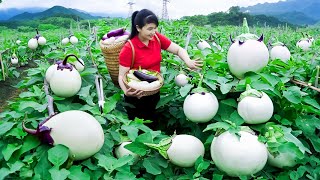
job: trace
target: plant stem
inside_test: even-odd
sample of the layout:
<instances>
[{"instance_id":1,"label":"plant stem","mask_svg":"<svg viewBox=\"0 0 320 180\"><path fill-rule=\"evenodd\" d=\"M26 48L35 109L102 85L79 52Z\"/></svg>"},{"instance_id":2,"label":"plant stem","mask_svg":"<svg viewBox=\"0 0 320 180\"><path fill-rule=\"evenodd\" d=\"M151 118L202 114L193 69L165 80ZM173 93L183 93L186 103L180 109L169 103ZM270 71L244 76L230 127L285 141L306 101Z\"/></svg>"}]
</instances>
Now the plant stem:
<instances>
[{"instance_id":1,"label":"plant stem","mask_svg":"<svg viewBox=\"0 0 320 180\"><path fill-rule=\"evenodd\" d=\"M316 78L315 83L315 87L318 88L319 76L320 66L315 67L317 68Z\"/></svg>"},{"instance_id":2,"label":"plant stem","mask_svg":"<svg viewBox=\"0 0 320 180\"><path fill-rule=\"evenodd\" d=\"M200 79L198 83L198 86L196 87L202 87L203 78L204 76L200 73L198 73L200 77Z\"/></svg>"},{"instance_id":3,"label":"plant stem","mask_svg":"<svg viewBox=\"0 0 320 180\"><path fill-rule=\"evenodd\" d=\"M5 74L3 62L2 57L2 53L0 53L0 61L2 70L3 78L4 82L5 80Z\"/></svg>"},{"instance_id":4,"label":"plant stem","mask_svg":"<svg viewBox=\"0 0 320 180\"><path fill-rule=\"evenodd\" d=\"M298 85L302 85L303 86L308 87L318 92L320 92L320 88L319 88L312 86L305 82L297 80L291 79L290 81Z\"/></svg>"},{"instance_id":5,"label":"plant stem","mask_svg":"<svg viewBox=\"0 0 320 180\"><path fill-rule=\"evenodd\" d=\"M48 104L47 109L48 107L49 116L51 116L55 114L54 112L53 103L53 99L51 95L50 97L49 90L49 86L47 81L44 77L44 90L48 100Z\"/></svg>"},{"instance_id":6,"label":"plant stem","mask_svg":"<svg viewBox=\"0 0 320 180\"><path fill-rule=\"evenodd\" d=\"M187 50L190 40L192 36L192 30L194 26L192 24L189 28L189 31L186 38L185 48L183 49Z\"/></svg>"}]
</instances>

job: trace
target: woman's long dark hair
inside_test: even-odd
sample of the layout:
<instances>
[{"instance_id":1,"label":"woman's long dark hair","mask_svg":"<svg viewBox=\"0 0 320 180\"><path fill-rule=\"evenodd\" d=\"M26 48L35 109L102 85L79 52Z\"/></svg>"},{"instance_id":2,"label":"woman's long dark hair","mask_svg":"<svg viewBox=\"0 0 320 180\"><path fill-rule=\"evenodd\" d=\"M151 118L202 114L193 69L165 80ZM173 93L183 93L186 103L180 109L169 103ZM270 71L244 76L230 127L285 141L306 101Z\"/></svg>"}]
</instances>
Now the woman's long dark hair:
<instances>
[{"instance_id":1,"label":"woman's long dark hair","mask_svg":"<svg viewBox=\"0 0 320 180\"><path fill-rule=\"evenodd\" d=\"M157 16L151 11L147 9L143 9L139 11L135 11L132 15L131 22L131 33L129 39L131 39L138 34L137 27L136 27L137 25L140 29L141 28L147 24L152 23L156 24L157 27L159 23Z\"/></svg>"}]
</instances>

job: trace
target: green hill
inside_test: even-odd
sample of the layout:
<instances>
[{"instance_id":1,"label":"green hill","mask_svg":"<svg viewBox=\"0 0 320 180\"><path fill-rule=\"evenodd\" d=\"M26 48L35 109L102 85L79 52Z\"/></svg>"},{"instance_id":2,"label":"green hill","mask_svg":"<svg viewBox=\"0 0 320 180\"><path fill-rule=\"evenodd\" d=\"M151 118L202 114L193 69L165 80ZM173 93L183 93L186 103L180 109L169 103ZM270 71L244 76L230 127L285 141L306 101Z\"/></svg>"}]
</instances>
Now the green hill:
<instances>
[{"instance_id":1,"label":"green hill","mask_svg":"<svg viewBox=\"0 0 320 180\"><path fill-rule=\"evenodd\" d=\"M74 9L62 7L63 6L55 6L42 12L36 13L31 13L25 12L21 14L15 16L9 19L8 21L19 21L36 20L43 19L51 17L71 17L81 19L96 19L101 17L99 17L93 16L87 13L81 12Z\"/></svg>"},{"instance_id":2,"label":"green hill","mask_svg":"<svg viewBox=\"0 0 320 180\"><path fill-rule=\"evenodd\" d=\"M253 15L260 14L270 15L279 18L280 20L284 20L294 24L304 25L307 24L314 24L318 21L320 21L320 1L318 0L288 0L284 1L280 1L276 3L267 3L259 4L252 6L240 8L242 12L248 12Z\"/></svg>"},{"instance_id":3,"label":"green hill","mask_svg":"<svg viewBox=\"0 0 320 180\"><path fill-rule=\"evenodd\" d=\"M231 7L228 12L215 12L208 15L186 16L182 18L187 20L194 24L199 26L210 25L215 26L222 25L230 25L241 26L243 21L243 18L246 17L249 23L249 25L262 26L267 25L273 27L284 26L288 26L292 27L296 26L283 20L279 20L278 18L272 16L262 15L253 15L248 13L240 12L240 8L237 6L235 7Z\"/></svg>"}]
</instances>

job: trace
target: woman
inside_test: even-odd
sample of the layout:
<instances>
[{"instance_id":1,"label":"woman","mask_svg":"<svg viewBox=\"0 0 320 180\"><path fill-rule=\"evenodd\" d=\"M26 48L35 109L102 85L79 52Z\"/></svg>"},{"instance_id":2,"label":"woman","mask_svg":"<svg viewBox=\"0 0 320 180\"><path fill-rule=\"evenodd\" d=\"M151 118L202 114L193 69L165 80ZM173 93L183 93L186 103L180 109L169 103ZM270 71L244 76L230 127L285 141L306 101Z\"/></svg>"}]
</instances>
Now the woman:
<instances>
[{"instance_id":1,"label":"woman","mask_svg":"<svg viewBox=\"0 0 320 180\"><path fill-rule=\"evenodd\" d=\"M201 61L191 60L187 52L183 48L171 41L163 35L157 32L158 23L158 19L152 11L145 9L139 11L135 11L132 15L132 26L131 33L129 38L133 45L135 54L133 68L139 68L140 65L142 69L153 70L160 72L161 50L162 49L177 55L183 60L190 69L197 69L202 66ZM124 75L128 70L129 72L132 61L132 48L128 41L122 49L119 56L119 76L118 80L121 88L124 92L125 102L132 105L131 107L126 107L129 119L133 120L135 117L142 118L146 120L156 120L155 107L160 99L160 95L159 93L149 96L142 96L142 91L138 90L134 90L131 88L126 88L123 82Z\"/></svg>"}]
</instances>

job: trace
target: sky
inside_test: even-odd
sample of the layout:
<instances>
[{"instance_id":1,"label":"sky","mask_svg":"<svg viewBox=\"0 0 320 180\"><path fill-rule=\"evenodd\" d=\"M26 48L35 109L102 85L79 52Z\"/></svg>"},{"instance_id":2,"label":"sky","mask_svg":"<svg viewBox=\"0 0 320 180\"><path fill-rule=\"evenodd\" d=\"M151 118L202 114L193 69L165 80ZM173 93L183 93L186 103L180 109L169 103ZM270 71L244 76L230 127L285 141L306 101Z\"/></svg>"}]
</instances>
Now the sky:
<instances>
[{"instance_id":1,"label":"sky","mask_svg":"<svg viewBox=\"0 0 320 180\"><path fill-rule=\"evenodd\" d=\"M133 6L133 11L138 10L145 8L152 10L155 14L161 17L162 14L163 0L3 0L0 4L0 10L11 8L39 7L45 7L49 8L56 5L60 5L69 8L78 9L83 10L89 12L101 13L114 14L123 14L127 16L129 12L129 7L128 2L130 1L135 3ZM180 18L184 16L200 15L205 15L209 14L213 12L226 11L232 6L238 6L242 7L254 5L259 3L263 3L267 2L271 3L281 1L279 0L170 0L167 4L167 8L168 14L170 19L176 19Z\"/></svg>"}]
</instances>

